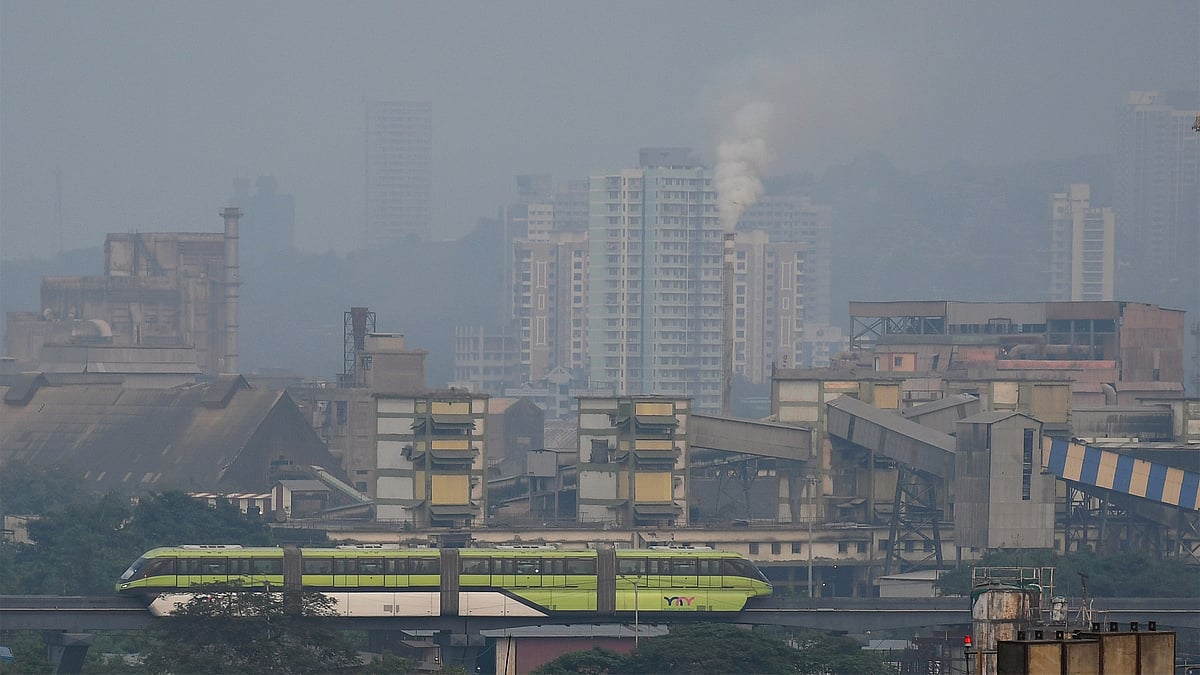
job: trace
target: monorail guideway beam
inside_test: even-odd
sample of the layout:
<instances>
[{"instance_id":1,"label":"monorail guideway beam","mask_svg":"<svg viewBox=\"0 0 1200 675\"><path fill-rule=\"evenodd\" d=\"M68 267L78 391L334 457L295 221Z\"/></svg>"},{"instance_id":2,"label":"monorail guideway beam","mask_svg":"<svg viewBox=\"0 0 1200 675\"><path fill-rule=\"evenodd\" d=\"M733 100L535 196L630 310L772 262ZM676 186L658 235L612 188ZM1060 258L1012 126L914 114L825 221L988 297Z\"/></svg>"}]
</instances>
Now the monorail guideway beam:
<instances>
[{"instance_id":1,"label":"monorail guideway beam","mask_svg":"<svg viewBox=\"0 0 1200 675\"><path fill-rule=\"evenodd\" d=\"M88 649L92 642L92 635L87 633L60 631L44 631L43 640L47 648L47 657L49 661L55 668L55 673L66 674L77 674L81 673Z\"/></svg>"}]
</instances>

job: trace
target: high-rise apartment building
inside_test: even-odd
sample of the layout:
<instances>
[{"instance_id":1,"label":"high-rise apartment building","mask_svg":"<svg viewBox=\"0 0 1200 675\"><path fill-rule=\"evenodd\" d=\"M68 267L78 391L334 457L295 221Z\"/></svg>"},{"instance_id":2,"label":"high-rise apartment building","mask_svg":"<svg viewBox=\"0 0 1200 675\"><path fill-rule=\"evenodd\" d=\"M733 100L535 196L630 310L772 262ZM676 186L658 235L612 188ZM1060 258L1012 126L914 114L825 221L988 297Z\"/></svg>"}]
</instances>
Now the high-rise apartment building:
<instances>
[{"instance_id":1,"label":"high-rise apartment building","mask_svg":"<svg viewBox=\"0 0 1200 675\"><path fill-rule=\"evenodd\" d=\"M1055 301L1105 301L1113 299L1115 217L1111 208L1091 208L1090 203L1090 186L1086 184L1071 184L1064 192L1052 194L1051 203L1050 280L1050 300Z\"/></svg>"},{"instance_id":2,"label":"high-rise apartment building","mask_svg":"<svg viewBox=\"0 0 1200 675\"><path fill-rule=\"evenodd\" d=\"M690 397L697 410L719 411L723 377L723 230L719 220L712 170L697 163L686 149L652 149L642 151L640 166L591 176L589 186L589 268L587 318L590 387L617 395L657 394Z\"/></svg>"},{"instance_id":3,"label":"high-rise apartment building","mask_svg":"<svg viewBox=\"0 0 1200 675\"><path fill-rule=\"evenodd\" d=\"M535 239L531 214L531 237L514 242L514 318L520 351L519 360L526 382L538 382L555 368L564 368L574 372L580 372L585 354L586 261L587 249L586 233L546 231Z\"/></svg>"},{"instance_id":4,"label":"high-rise apartment building","mask_svg":"<svg viewBox=\"0 0 1200 675\"><path fill-rule=\"evenodd\" d=\"M773 366L796 368L802 360L806 301L806 244L797 241L773 242L765 230L739 231L735 239L734 292L734 373L756 384L770 381Z\"/></svg>"},{"instance_id":5,"label":"high-rise apartment building","mask_svg":"<svg viewBox=\"0 0 1200 675\"><path fill-rule=\"evenodd\" d=\"M1114 209L1118 225L1117 240L1117 259L1121 272L1117 281L1118 295L1128 300L1139 300L1196 311L1200 309L1200 195L1200 134L1191 129L1200 110L1200 95L1196 92L1132 91L1118 111L1116 149L1114 155Z\"/></svg>"},{"instance_id":6,"label":"high-rise apartment building","mask_svg":"<svg viewBox=\"0 0 1200 675\"><path fill-rule=\"evenodd\" d=\"M832 207L812 204L808 197L796 195L765 195L743 212L738 224L738 230L765 230L772 242L802 242L807 252L807 263L805 267L805 315L808 322L829 325L832 320L831 298L832 278L832 256L831 249Z\"/></svg>"},{"instance_id":7,"label":"high-rise apartment building","mask_svg":"<svg viewBox=\"0 0 1200 675\"><path fill-rule=\"evenodd\" d=\"M429 240L432 215L432 104L428 102L406 101L367 101L366 106L366 247L378 247L410 239Z\"/></svg>"}]
</instances>

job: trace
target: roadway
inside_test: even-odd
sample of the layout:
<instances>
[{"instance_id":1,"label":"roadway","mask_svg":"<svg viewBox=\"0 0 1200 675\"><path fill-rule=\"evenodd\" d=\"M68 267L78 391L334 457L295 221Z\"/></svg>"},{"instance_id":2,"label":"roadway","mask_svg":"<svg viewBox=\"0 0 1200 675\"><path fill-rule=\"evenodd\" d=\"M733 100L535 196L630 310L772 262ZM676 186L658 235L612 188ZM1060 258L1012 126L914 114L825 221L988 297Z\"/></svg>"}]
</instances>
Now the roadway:
<instances>
[{"instance_id":1,"label":"roadway","mask_svg":"<svg viewBox=\"0 0 1200 675\"><path fill-rule=\"evenodd\" d=\"M967 598L835 598L803 599L775 597L752 601L745 611L722 620L735 623L788 626L857 633L893 629L961 625L972 623ZM0 596L0 627L4 630L31 630L81 632L104 630L136 630L146 628L155 620L137 600L115 596ZM346 628L373 630L450 630L456 633L534 625L569 625L611 623L631 624L633 616L605 617L597 615L575 616L562 618L364 617L339 617L330 620ZM1200 601L1194 598L1095 598L1095 621L1128 623L1136 621L1143 626L1153 619L1162 630L1200 630ZM697 614L641 612L640 621L646 624L676 622L712 618Z\"/></svg>"}]
</instances>

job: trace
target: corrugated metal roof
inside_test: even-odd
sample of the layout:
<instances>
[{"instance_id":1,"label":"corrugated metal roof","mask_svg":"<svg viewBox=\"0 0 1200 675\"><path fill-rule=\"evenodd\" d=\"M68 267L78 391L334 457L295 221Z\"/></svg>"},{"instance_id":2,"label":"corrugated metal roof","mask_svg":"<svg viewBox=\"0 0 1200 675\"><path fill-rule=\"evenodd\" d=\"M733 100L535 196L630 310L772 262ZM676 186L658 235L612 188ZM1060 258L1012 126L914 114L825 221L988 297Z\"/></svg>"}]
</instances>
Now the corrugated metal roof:
<instances>
[{"instance_id":1,"label":"corrugated metal roof","mask_svg":"<svg viewBox=\"0 0 1200 675\"><path fill-rule=\"evenodd\" d=\"M984 424L993 424L1002 420L1015 416L1019 416L1030 417L1016 411L1010 411L998 410L996 411L984 411L959 420L959 423Z\"/></svg>"},{"instance_id":2,"label":"corrugated metal roof","mask_svg":"<svg viewBox=\"0 0 1200 675\"><path fill-rule=\"evenodd\" d=\"M901 415L907 418L918 417L942 410L967 404L978 400L978 397L964 393L960 393L929 402L916 405L901 411Z\"/></svg>"},{"instance_id":3,"label":"corrugated metal roof","mask_svg":"<svg viewBox=\"0 0 1200 675\"><path fill-rule=\"evenodd\" d=\"M297 410L293 419L283 418L273 445L264 439L247 451L257 432L266 424L286 394L265 389L246 389L225 381L163 389L133 389L114 384L40 385L26 403L11 403L11 387L1 387L5 403L0 410L0 462L21 461L43 467L59 467L81 476L96 490L134 493L175 488L193 491L266 488L267 464L278 459L337 467L337 463L305 423ZM228 400L224 406L211 404L214 398ZM242 459L236 475L226 475ZM281 449L279 440L288 439ZM289 397L286 404L296 407Z\"/></svg>"},{"instance_id":4,"label":"corrugated metal roof","mask_svg":"<svg viewBox=\"0 0 1200 675\"><path fill-rule=\"evenodd\" d=\"M578 445L578 426L576 418L567 420L547 420L544 425L544 437L543 444L546 449L572 451L576 450Z\"/></svg>"}]
</instances>

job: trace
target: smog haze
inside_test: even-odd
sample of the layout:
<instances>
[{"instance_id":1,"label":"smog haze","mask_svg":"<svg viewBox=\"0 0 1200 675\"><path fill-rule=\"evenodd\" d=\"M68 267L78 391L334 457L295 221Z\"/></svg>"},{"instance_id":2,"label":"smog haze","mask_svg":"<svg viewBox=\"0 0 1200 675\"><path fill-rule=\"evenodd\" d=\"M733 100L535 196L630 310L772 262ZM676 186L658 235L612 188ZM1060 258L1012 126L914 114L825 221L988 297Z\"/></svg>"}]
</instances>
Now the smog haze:
<instances>
[{"instance_id":1,"label":"smog haze","mask_svg":"<svg viewBox=\"0 0 1200 675\"><path fill-rule=\"evenodd\" d=\"M443 3L205 2L46 3L5 0L0 21L0 257L6 260L48 258L60 250L100 246L106 232L219 230L218 208L228 202L236 176L272 175L296 201L296 245L300 250L346 252L361 246L364 217L364 100L417 99L433 103L433 239L455 239L512 198L514 174L550 173L561 180L627 164L641 146L689 146L714 163L723 130L736 110L759 101L771 106L768 172L822 171L868 152L881 153L902 169L927 170L957 159L988 165L1109 153L1113 144L1115 108L1129 89L1195 89L1200 71L1200 5L1194 2L915 3L769 2Z\"/></svg>"}]
</instances>

